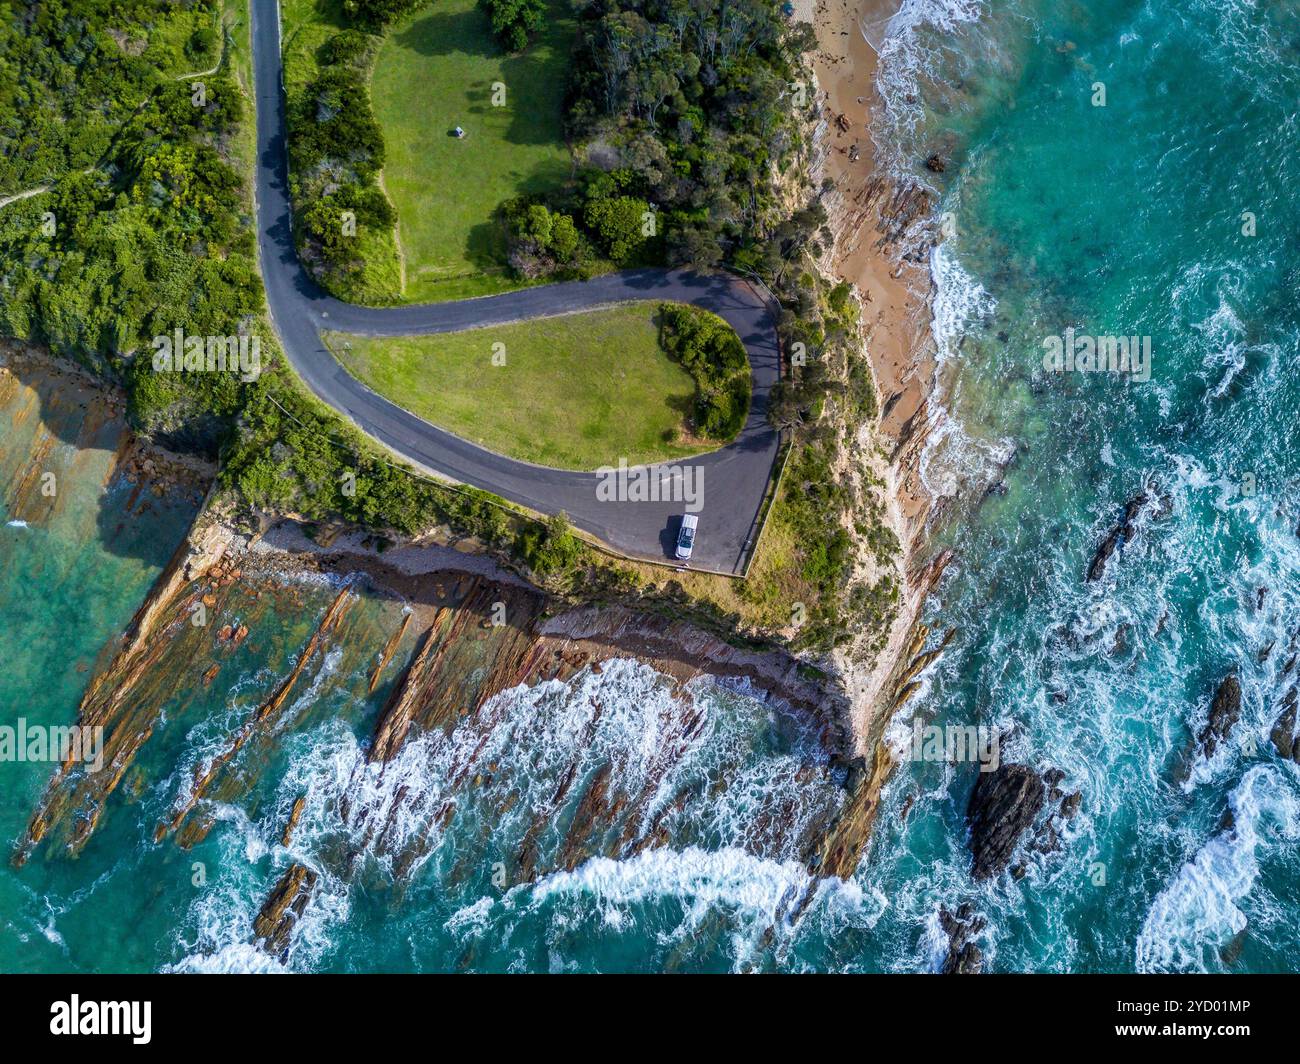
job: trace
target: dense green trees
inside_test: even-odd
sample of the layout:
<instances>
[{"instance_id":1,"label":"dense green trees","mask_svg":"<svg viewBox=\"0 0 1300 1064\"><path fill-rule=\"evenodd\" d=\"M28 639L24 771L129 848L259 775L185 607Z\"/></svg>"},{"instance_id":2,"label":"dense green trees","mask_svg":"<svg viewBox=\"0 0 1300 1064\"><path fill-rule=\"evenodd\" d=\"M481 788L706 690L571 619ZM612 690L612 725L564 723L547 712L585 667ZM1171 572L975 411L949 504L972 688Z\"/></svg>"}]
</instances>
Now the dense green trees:
<instances>
[{"instance_id":1,"label":"dense green trees","mask_svg":"<svg viewBox=\"0 0 1300 1064\"><path fill-rule=\"evenodd\" d=\"M425 0L343 0L341 7L345 16L355 25L369 32L376 33L381 32L386 25L419 6Z\"/></svg>"},{"instance_id":2,"label":"dense green trees","mask_svg":"<svg viewBox=\"0 0 1300 1064\"><path fill-rule=\"evenodd\" d=\"M562 573L573 568L581 559L585 550L584 545L573 532L566 516L562 513L551 516L544 524L530 524L520 535L517 546L520 555L534 572L541 576L549 576Z\"/></svg>"},{"instance_id":3,"label":"dense green trees","mask_svg":"<svg viewBox=\"0 0 1300 1064\"><path fill-rule=\"evenodd\" d=\"M582 216L589 230L598 241L610 261L619 266L628 265L638 257L638 252L645 246L657 227L654 215L646 200L635 197L622 195L608 198L589 198Z\"/></svg>"},{"instance_id":4,"label":"dense green trees","mask_svg":"<svg viewBox=\"0 0 1300 1064\"><path fill-rule=\"evenodd\" d=\"M149 33L146 27L167 25L152 0L47 0L37 3L3 3L0 12L0 191L18 190L96 163L113 133L143 99L158 86L180 57L168 49L165 33ZM210 4L190 5L170 17L196 29L215 18ZM201 54L186 52L191 60L211 58L216 42Z\"/></svg>"},{"instance_id":5,"label":"dense green trees","mask_svg":"<svg viewBox=\"0 0 1300 1064\"><path fill-rule=\"evenodd\" d=\"M289 100L290 168L297 238L301 257L326 288L347 295L358 285L365 271L364 250L366 233L390 230L396 220L394 210L377 183L384 160L384 139L371 106L368 84L369 70L378 39L350 28L332 36L318 49L318 76Z\"/></svg>"},{"instance_id":6,"label":"dense green trees","mask_svg":"<svg viewBox=\"0 0 1300 1064\"><path fill-rule=\"evenodd\" d=\"M772 4L755 0L579 0L579 30L571 69L569 131L585 164L572 190L549 198L546 205L571 215L583 228L595 252L614 264L661 263L709 268L725 261L755 269L810 241L823 220L802 212L789 216L779 203L777 171L797 144L802 72L800 55L813 44L809 26L788 24ZM517 209L506 213L516 245L526 239Z\"/></svg>"},{"instance_id":7,"label":"dense green trees","mask_svg":"<svg viewBox=\"0 0 1300 1064\"><path fill-rule=\"evenodd\" d=\"M744 346L734 331L721 318L698 308L676 304L661 304L659 308L661 344L667 352L687 369L696 382L695 429L701 436L711 439L729 439L741 430L748 410L751 390L751 375Z\"/></svg>"},{"instance_id":8,"label":"dense green trees","mask_svg":"<svg viewBox=\"0 0 1300 1064\"><path fill-rule=\"evenodd\" d=\"M514 201L502 210L512 234L509 262L512 268L520 277L533 278L556 274L571 277L587 277L597 256L588 237L578 229L572 216L558 210L552 211L545 204Z\"/></svg>"},{"instance_id":9,"label":"dense green trees","mask_svg":"<svg viewBox=\"0 0 1300 1064\"><path fill-rule=\"evenodd\" d=\"M245 115L238 87L223 72L205 76L201 93L169 72L211 67L218 60L215 1L178 5L161 16L157 4L120 0L34 3L0 21L0 95L16 107L0 104L0 196L39 180L50 185L48 192L12 203L0 211L0 332L41 342L127 383L131 419L140 428L173 445L215 453L241 407L249 384L230 374L153 374L146 354L151 339L179 327L191 334L232 335L246 331L263 306L243 180L227 153Z\"/></svg>"},{"instance_id":10,"label":"dense green trees","mask_svg":"<svg viewBox=\"0 0 1300 1064\"><path fill-rule=\"evenodd\" d=\"M510 52L520 52L526 48L530 40L542 27L546 14L545 0L478 0L480 8L489 16L493 32L503 47Z\"/></svg>"}]
</instances>

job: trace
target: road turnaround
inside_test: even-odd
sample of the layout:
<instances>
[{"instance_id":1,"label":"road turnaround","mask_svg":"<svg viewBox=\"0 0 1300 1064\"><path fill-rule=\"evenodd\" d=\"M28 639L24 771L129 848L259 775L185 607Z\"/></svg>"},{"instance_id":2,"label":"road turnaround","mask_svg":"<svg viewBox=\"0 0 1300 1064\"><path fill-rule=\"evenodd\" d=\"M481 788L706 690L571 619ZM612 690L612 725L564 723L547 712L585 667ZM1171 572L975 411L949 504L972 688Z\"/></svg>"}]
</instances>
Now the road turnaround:
<instances>
[{"instance_id":1,"label":"road turnaround","mask_svg":"<svg viewBox=\"0 0 1300 1064\"><path fill-rule=\"evenodd\" d=\"M278 2L254 0L250 6L257 122L256 217L259 254L270 316L289 363L317 397L391 451L431 473L485 490L542 514L565 513L573 524L627 557L662 563L671 562L681 516L689 510L699 514L699 534L690 567L735 575L743 573L779 448L779 435L767 420L769 397L780 373L775 302L753 285L730 274L707 274L650 268L621 271L586 281L564 282L460 301L376 308L347 304L326 294L303 269L294 245L288 181L287 131ZM737 332L748 354L752 380L752 403L743 429L729 445L703 455L616 473L607 471L577 472L534 465L491 452L421 419L367 388L340 365L321 339L322 330L376 336L435 334L592 310L631 300L673 301L695 305L719 315ZM618 468L619 456L610 456L609 467Z\"/></svg>"}]
</instances>

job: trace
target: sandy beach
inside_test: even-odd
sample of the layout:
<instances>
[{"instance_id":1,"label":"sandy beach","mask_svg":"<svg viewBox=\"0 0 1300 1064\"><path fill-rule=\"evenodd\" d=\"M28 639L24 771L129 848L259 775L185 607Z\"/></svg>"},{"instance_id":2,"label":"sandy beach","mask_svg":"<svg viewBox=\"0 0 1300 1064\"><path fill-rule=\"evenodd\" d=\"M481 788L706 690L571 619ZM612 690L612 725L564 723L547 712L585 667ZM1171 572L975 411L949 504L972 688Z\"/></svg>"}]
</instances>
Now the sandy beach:
<instances>
[{"instance_id":1,"label":"sandy beach","mask_svg":"<svg viewBox=\"0 0 1300 1064\"><path fill-rule=\"evenodd\" d=\"M836 240L819 265L828 276L853 284L861 304L863 336L878 386L882 410L879 422L862 433L863 453L881 445L890 457L885 471L888 516L904 548L905 592L885 649L869 668L842 663L853 698L854 724L861 752L870 752L885 723L884 707L897 705L895 690L908 659L925 599L941 573L946 559L931 563L924 546L930 502L917 470L930 424L935 365L930 337L930 277L923 256L904 257L920 226L926 225L932 208L928 194L914 185L899 186L877 159L878 147L872 136L872 119L882 105L876 82L878 55L862 29L868 25L878 43L888 20L898 9L898 0L804 0L795 16L812 22L819 43L813 61L821 113L816 146L820 180L829 179L834 187L823 197Z\"/></svg>"},{"instance_id":2,"label":"sandy beach","mask_svg":"<svg viewBox=\"0 0 1300 1064\"><path fill-rule=\"evenodd\" d=\"M818 147L823 175L835 185L825 201L837 242L822 266L833 276L853 283L862 302L864 334L882 399L881 431L895 446L892 464L897 475L896 496L908 544L923 527L928 504L915 467L925 435L926 407L935 368L928 342L930 278L924 266L901 261L901 248L889 239L899 217L898 189L877 164L876 147L870 132L872 117L880 103L876 87L877 53L862 33L862 25L880 26L897 10L898 0L806 0L800 15L813 21L819 45L813 60L823 118Z\"/></svg>"}]
</instances>

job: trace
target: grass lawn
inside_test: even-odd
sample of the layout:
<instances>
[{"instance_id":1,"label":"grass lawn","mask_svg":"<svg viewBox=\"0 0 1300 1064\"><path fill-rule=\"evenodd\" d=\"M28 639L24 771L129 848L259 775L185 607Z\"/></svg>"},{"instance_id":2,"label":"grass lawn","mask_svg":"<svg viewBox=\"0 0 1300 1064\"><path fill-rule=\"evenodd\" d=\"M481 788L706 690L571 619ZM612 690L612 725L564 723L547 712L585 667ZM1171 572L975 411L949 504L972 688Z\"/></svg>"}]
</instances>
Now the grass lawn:
<instances>
[{"instance_id":1,"label":"grass lawn","mask_svg":"<svg viewBox=\"0 0 1300 1064\"><path fill-rule=\"evenodd\" d=\"M326 342L352 374L379 393L430 422L501 454L552 467L586 469L615 464L623 456L632 464L690 455L722 446L719 441L700 442L683 436L684 419L694 404L694 381L659 347L656 304L645 302L571 315L431 336L372 338L329 333ZM504 365L493 364L494 344L504 344Z\"/></svg>"},{"instance_id":2,"label":"grass lawn","mask_svg":"<svg viewBox=\"0 0 1300 1064\"><path fill-rule=\"evenodd\" d=\"M473 0L437 0L390 30L375 61L371 85L373 107L384 132L386 155L383 184L398 213L398 243L405 260L405 300L421 302L477 295L519 286L506 272L504 240L493 215L501 202L521 194L545 191L563 183L571 174L570 156L563 138L563 104L568 58L576 29L566 0L550 0L545 29L522 55L504 55L490 31L488 19ZM505 86L505 106L492 106L493 84ZM462 140L450 135L457 124L468 132Z\"/></svg>"}]
</instances>

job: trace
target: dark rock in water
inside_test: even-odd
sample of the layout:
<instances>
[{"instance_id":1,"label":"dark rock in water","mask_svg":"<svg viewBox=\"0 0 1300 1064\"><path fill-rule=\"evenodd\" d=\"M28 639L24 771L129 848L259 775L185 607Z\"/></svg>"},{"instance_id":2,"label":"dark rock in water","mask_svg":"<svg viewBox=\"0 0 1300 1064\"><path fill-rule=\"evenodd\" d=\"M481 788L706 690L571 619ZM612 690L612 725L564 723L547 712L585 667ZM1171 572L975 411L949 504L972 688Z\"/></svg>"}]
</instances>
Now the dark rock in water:
<instances>
[{"instance_id":1,"label":"dark rock in water","mask_svg":"<svg viewBox=\"0 0 1300 1064\"><path fill-rule=\"evenodd\" d=\"M1053 631L1052 636L1061 643L1061 645L1070 650L1078 650L1081 645L1081 641L1074 629L1066 625L1058 625Z\"/></svg>"},{"instance_id":2,"label":"dark rock in water","mask_svg":"<svg viewBox=\"0 0 1300 1064\"><path fill-rule=\"evenodd\" d=\"M1082 796L1080 792L1076 792L1066 795L1061 801L1059 809L1061 816L1067 819L1073 818L1077 813L1081 805Z\"/></svg>"},{"instance_id":3,"label":"dark rock in water","mask_svg":"<svg viewBox=\"0 0 1300 1064\"><path fill-rule=\"evenodd\" d=\"M985 928L985 919L975 916L970 903L963 903L954 914L941 907L939 914L939 922L949 941L948 951L940 970L942 974L979 974L982 968L982 951L971 939Z\"/></svg>"},{"instance_id":4,"label":"dark rock in water","mask_svg":"<svg viewBox=\"0 0 1300 1064\"><path fill-rule=\"evenodd\" d=\"M947 162L940 154L936 153L930 156L926 161L926 167L931 171L937 173L942 173L946 170Z\"/></svg>"},{"instance_id":5,"label":"dark rock in water","mask_svg":"<svg viewBox=\"0 0 1300 1064\"><path fill-rule=\"evenodd\" d=\"M1111 650L1111 656L1117 657L1126 653L1129 647L1129 636L1132 626L1128 622L1120 624L1115 633L1114 641Z\"/></svg>"},{"instance_id":6,"label":"dark rock in water","mask_svg":"<svg viewBox=\"0 0 1300 1064\"><path fill-rule=\"evenodd\" d=\"M1213 756L1220 742L1226 740L1232 728L1240 717L1241 711L1241 692L1240 685L1235 675L1231 674L1221 682L1214 696L1207 723L1198 738L1206 758Z\"/></svg>"},{"instance_id":7,"label":"dark rock in water","mask_svg":"<svg viewBox=\"0 0 1300 1064\"><path fill-rule=\"evenodd\" d=\"M1268 590L1266 587L1259 587L1256 592L1256 611L1262 609Z\"/></svg>"},{"instance_id":8,"label":"dark rock in water","mask_svg":"<svg viewBox=\"0 0 1300 1064\"><path fill-rule=\"evenodd\" d=\"M1148 486L1148 497L1155 499L1157 505L1153 514L1153 521L1163 521L1170 517L1174 509L1173 497L1168 493L1161 490L1153 480Z\"/></svg>"},{"instance_id":9,"label":"dark rock in water","mask_svg":"<svg viewBox=\"0 0 1300 1064\"><path fill-rule=\"evenodd\" d=\"M1247 929L1243 928L1238 934L1220 948L1220 958L1225 967L1231 967L1240 959L1247 937Z\"/></svg>"},{"instance_id":10,"label":"dark rock in water","mask_svg":"<svg viewBox=\"0 0 1300 1064\"><path fill-rule=\"evenodd\" d=\"M1279 755L1287 760L1293 758L1298 745L1295 741L1295 728L1297 717L1297 689L1293 686L1289 691L1282 704L1283 708L1271 731L1271 739Z\"/></svg>"},{"instance_id":11,"label":"dark rock in water","mask_svg":"<svg viewBox=\"0 0 1300 1064\"><path fill-rule=\"evenodd\" d=\"M916 795L910 792L905 798L899 812L899 818L900 822L906 821L914 804Z\"/></svg>"},{"instance_id":12,"label":"dark rock in water","mask_svg":"<svg viewBox=\"0 0 1300 1064\"><path fill-rule=\"evenodd\" d=\"M972 854L972 876L978 880L991 878L1005 869L1009 863L1021 834L1032 824L1043 807L1045 794L1044 782L1030 766L1019 764L1003 764L994 772L980 774L969 800L966 816L970 834L969 844Z\"/></svg>"},{"instance_id":13,"label":"dark rock in water","mask_svg":"<svg viewBox=\"0 0 1300 1064\"><path fill-rule=\"evenodd\" d=\"M989 486L982 495L981 502L995 496L1002 496L1007 494L1008 490L1004 480L998 480Z\"/></svg>"},{"instance_id":14,"label":"dark rock in water","mask_svg":"<svg viewBox=\"0 0 1300 1064\"><path fill-rule=\"evenodd\" d=\"M941 974L950 975L975 975L980 974L982 967L982 952L976 944L967 941L957 952L950 950L941 969Z\"/></svg>"},{"instance_id":15,"label":"dark rock in water","mask_svg":"<svg viewBox=\"0 0 1300 1064\"><path fill-rule=\"evenodd\" d=\"M1094 582L1104 574L1106 565L1112 554L1121 549L1132 533L1134 524L1147 503L1154 500L1159 502L1155 517L1162 518L1172 512L1172 501L1166 496L1160 495L1154 484L1150 484L1125 504L1119 523L1110 531L1097 549L1087 571L1086 582Z\"/></svg>"},{"instance_id":16,"label":"dark rock in water","mask_svg":"<svg viewBox=\"0 0 1300 1064\"><path fill-rule=\"evenodd\" d=\"M1050 854L1056 852L1060 847L1060 840L1058 832L1050 820L1042 825L1033 842L1033 849L1044 854Z\"/></svg>"},{"instance_id":17,"label":"dark rock in water","mask_svg":"<svg viewBox=\"0 0 1300 1064\"><path fill-rule=\"evenodd\" d=\"M1258 663L1262 664L1266 662L1275 646L1275 641L1270 641L1266 646L1261 649L1257 657Z\"/></svg>"},{"instance_id":18,"label":"dark rock in water","mask_svg":"<svg viewBox=\"0 0 1300 1064\"><path fill-rule=\"evenodd\" d=\"M1103 575L1106 563L1114 552L1123 543L1127 528L1121 524L1112 529L1094 554L1087 573L1086 582L1094 582Z\"/></svg>"}]
</instances>

